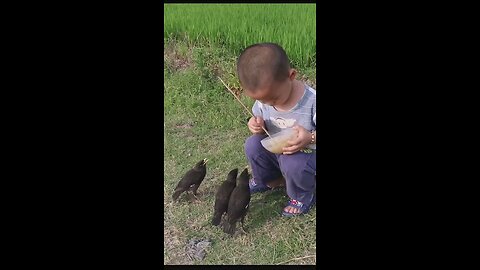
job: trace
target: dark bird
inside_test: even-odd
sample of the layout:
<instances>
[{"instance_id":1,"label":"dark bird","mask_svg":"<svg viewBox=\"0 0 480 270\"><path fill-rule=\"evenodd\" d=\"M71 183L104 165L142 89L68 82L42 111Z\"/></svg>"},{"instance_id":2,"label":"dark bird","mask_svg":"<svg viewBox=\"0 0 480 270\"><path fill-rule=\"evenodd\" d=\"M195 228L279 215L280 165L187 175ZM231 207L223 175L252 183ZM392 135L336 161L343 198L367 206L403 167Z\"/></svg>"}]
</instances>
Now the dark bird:
<instances>
[{"instance_id":1,"label":"dark bird","mask_svg":"<svg viewBox=\"0 0 480 270\"><path fill-rule=\"evenodd\" d=\"M220 224L221 219L223 215L227 210L230 196L232 192L236 185L236 180L238 172L238 167L229 172L226 180L221 184L217 190L215 197L214 212L212 220L212 225L216 226Z\"/></svg>"},{"instance_id":2,"label":"dark bird","mask_svg":"<svg viewBox=\"0 0 480 270\"><path fill-rule=\"evenodd\" d=\"M246 167L242 172L238 178L237 177L236 185L230 197L227 212L227 218L224 227L224 232L233 235L235 231L236 224L239 220L241 221L242 229L245 233L245 231L243 227L244 223L244 219L247 213L249 206L250 198L249 177L248 170Z\"/></svg>"},{"instance_id":3,"label":"dark bird","mask_svg":"<svg viewBox=\"0 0 480 270\"><path fill-rule=\"evenodd\" d=\"M208 161L208 159L204 159L200 161L191 169L184 175L177 185L172 196L173 200L177 200L180 195L185 191L192 190L194 196L197 195L197 190L200 185L204 179L206 172L206 164Z\"/></svg>"}]
</instances>

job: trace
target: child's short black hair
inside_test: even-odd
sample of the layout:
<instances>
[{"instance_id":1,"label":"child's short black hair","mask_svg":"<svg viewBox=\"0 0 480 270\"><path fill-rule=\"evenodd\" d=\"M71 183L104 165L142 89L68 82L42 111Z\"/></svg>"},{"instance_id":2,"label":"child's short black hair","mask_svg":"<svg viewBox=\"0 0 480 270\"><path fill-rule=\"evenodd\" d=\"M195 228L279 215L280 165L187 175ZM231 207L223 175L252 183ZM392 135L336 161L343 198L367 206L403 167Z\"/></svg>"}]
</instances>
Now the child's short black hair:
<instances>
[{"instance_id":1,"label":"child's short black hair","mask_svg":"<svg viewBox=\"0 0 480 270\"><path fill-rule=\"evenodd\" d=\"M262 83L267 80L271 80L280 82L286 79L289 75L290 65L288 57L282 47L274 43L259 43L247 47L240 55L237 62L237 74L243 87L251 90L255 90Z\"/></svg>"}]
</instances>

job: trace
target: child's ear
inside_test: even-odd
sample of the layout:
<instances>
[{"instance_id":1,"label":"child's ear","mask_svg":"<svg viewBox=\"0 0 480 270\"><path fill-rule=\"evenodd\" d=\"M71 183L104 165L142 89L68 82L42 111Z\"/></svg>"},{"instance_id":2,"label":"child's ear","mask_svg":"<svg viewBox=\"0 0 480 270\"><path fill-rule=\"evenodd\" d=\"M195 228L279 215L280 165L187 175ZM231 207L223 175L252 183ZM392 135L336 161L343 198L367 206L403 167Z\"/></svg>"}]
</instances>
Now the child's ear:
<instances>
[{"instance_id":1,"label":"child's ear","mask_svg":"<svg viewBox=\"0 0 480 270\"><path fill-rule=\"evenodd\" d=\"M290 69L289 74L289 78L290 80L294 80L296 77L297 71L294 69Z\"/></svg>"}]
</instances>

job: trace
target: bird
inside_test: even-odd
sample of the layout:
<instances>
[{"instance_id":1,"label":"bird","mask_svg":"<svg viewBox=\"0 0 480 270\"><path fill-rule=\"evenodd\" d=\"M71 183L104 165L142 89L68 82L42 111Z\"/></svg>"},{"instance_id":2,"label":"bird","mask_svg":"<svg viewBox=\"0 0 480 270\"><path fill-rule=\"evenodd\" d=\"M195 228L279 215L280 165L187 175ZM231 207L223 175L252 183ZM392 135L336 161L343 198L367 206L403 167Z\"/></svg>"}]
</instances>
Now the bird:
<instances>
[{"instance_id":1,"label":"bird","mask_svg":"<svg viewBox=\"0 0 480 270\"><path fill-rule=\"evenodd\" d=\"M222 217L225 212L227 212L230 196L232 192L236 185L236 180L238 172L238 168L234 168L236 169L231 170L227 176L227 178L219 187L216 192L215 197L214 212L212 220L212 225L217 226L219 225Z\"/></svg>"},{"instance_id":2,"label":"bird","mask_svg":"<svg viewBox=\"0 0 480 270\"><path fill-rule=\"evenodd\" d=\"M226 221L224 225L224 232L228 234L233 235L235 231L236 224L239 220L241 221L242 229L245 232L244 228L243 228L245 216L246 216L249 206L250 200L249 177L248 168L245 168L237 179L236 182L236 186L232 192L229 201L227 211L227 216Z\"/></svg>"},{"instance_id":3,"label":"bird","mask_svg":"<svg viewBox=\"0 0 480 270\"><path fill-rule=\"evenodd\" d=\"M175 202L182 193L191 189L194 195L197 195L197 190L204 179L206 174L206 163L209 161L206 158L196 163L197 164L193 168L186 172L182 178L177 185L172 196L172 197Z\"/></svg>"}]
</instances>

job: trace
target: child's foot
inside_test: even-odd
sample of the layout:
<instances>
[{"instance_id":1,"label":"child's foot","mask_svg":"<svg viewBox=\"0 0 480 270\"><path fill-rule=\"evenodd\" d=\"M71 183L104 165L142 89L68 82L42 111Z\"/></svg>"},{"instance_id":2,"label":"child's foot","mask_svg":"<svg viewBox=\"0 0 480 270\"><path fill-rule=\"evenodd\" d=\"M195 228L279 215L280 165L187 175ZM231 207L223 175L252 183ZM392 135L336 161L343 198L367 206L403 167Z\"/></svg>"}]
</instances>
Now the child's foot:
<instances>
[{"instance_id":1,"label":"child's foot","mask_svg":"<svg viewBox=\"0 0 480 270\"><path fill-rule=\"evenodd\" d=\"M314 196L312 200L309 204L305 204L296 200L290 200L288 204L284 209L282 213L283 216L288 217L296 216L300 215L305 214L310 210L313 205L315 201L315 197Z\"/></svg>"},{"instance_id":2,"label":"child's foot","mask_svg":"<svg viewBox=\"0 0 480 270\"><path fill-rule=\"evenodd\" d=\"M271 181L267 184L259 183L256 182L254 178L250 179L249 185L250 189L250 193L252 194L260 192L260 193L279 187L284 187L285 185L285 179L282 177L280 177L280 178L273 181Z\"/></svg>"},{"instance_id":3,"label":"child's foot","mask_svg":"<svg viewBox=\"0 0 480 270\"><path fill-rule=\"evenodd\" d=\"M266 191L271 190L271 188L267 186L262 183L257 183L253 177L249 182L250 193L252 194L260 192L261 193Z\"/></svg>"}]
</instances>

